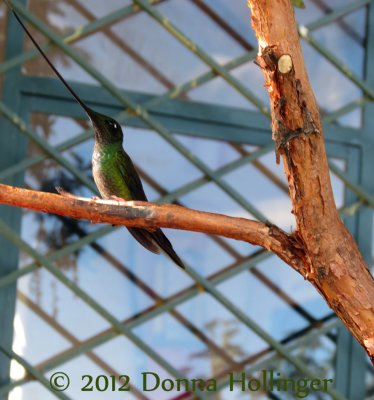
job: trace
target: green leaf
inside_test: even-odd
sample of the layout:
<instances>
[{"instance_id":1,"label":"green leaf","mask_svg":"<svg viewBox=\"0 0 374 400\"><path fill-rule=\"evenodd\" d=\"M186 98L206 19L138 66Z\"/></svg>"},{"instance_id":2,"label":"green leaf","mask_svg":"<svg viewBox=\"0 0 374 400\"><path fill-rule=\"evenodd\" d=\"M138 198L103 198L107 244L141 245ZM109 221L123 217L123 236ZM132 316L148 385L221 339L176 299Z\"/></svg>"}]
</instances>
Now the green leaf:
<instances>
[{"instance_id":1,"label":"green leaf","mask_svg":"<svg viewBox=\"0 0 374 400\"><path fill-rule=\"evenodd\" d=\"M303 8L304 9L305 7L304 0L292 0L293 7L294 6L299 8Z\"/></svg>"}]
</instances>

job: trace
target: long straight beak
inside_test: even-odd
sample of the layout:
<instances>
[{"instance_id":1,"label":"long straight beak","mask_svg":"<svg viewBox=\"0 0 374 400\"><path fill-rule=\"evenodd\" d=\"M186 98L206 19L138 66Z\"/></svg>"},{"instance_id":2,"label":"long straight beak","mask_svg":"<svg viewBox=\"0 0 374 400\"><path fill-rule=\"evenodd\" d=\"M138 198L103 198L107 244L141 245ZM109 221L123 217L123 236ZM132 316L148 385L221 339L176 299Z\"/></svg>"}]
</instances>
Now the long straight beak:
<instances>
[{"instance_id":1,"label":"long straight beak","mask_svg":"<svg viewBox=\"0 0 374 400\"><path fill-rule=\"evenodd\" d=\"M36 47L45 60L51 68L75 99L84 110L87 114L94 124L95 118L95 112L87 106L83 100L79 97L55 67L44 52L31 34L18 15L11 5L6 1L13 14L30 39ZM97 121L97 116L96 119Z\"/></svg>"},{"instance_id":2,"label":"long straight beak","mask_svg":"<svg viewBox=\"0 0 374 400\"><path fill-rule=\"evenodd\" d=\"M93 126L95 127L96 124L96 127L99 123L98 113L97 113L93 110L87 106L85 105L84 104L84 108L82 104L82 107L85 111L89 118Z\"/></svg>"}]
</instances>

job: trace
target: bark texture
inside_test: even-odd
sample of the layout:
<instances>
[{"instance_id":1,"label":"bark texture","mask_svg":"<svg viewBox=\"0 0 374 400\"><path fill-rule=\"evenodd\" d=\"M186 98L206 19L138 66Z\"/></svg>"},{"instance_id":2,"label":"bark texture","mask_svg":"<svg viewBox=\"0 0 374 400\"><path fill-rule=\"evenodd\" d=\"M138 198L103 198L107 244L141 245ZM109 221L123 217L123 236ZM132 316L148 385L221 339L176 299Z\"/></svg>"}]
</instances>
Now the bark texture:
<instances>
[{"instance_id":1,"label":"bark texture","mask_svg":"<svg viewBox=\"0 0 374 400\"><path fill-rule=\"evenodd\" d=\"M271 107L273 137L276 143L277 158L282 157L297 225L295 239L302 244L305 254L305 268L300 271L321 293L331 307L364 348L372 360L374 355L374 281L353 238L342 222L335 205L332 191L321 123L317 104L307 74L303 58L292 5L290 0L248 0L248 4L251 9L251 19L259 44L259 53L257 61L262 70L270 99Z\"/></svg>"}]
</instances>

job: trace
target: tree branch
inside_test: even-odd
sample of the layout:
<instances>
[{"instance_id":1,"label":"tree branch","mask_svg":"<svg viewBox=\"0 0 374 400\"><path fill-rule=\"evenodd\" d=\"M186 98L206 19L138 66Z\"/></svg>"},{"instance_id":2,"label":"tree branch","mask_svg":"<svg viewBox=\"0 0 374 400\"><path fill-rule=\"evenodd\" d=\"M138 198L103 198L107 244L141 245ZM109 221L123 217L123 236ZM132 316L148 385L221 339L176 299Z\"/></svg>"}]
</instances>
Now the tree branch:
<instances>
[{"instance_id":1,"label":"tree branch","mask_svg":"<svg viewBox=\"0 0 374 400\"><path fill-rule=\"evenodd\" d=\"M374 281L352 237L340 219L333 196L319 112L307 74L303 58L292 5L290 0L247 0L252 12L251 19L259 44L259 55L257 61L263 72L270 99L273 137L276 143L277 158L282 157L297 225L295 234L310 260L310 269L307 278L325 298L327 302L357 339L373 360L374 356Z\"/></svg>"},{"instance_id":2,"label":"tree branch","mask_svg":"<svg viewBox=\"0 0 374 400\"><path fill-rule=\"evenodd\" d=\"M148 202L92 199L67 194L61 195L24 189L2 184L0 184L0 203L78 219L86 219L92 222L143 228L150 230L158 228L168 228L192 231L223 236L229 238L243 241L260 246L275 253L288 264L302 274L306 270L304 255L295 238L274 225L266 224L243 218L230 217L224 215L199 211L175 205L161 205Z\"/></svg>"}]
</instances>

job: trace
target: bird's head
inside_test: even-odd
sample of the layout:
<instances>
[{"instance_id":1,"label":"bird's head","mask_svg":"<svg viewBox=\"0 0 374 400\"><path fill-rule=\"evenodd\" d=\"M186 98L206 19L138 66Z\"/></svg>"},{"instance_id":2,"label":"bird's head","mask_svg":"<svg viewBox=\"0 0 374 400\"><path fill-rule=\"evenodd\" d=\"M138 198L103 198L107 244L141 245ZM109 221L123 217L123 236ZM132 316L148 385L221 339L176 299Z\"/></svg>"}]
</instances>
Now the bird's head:
<instances>
[{"instance_id":1,"label":"bird's head","mask_svg":"<svg viewBox=\"0 0 374 400\"><path fill-rule=\"evenodd\" d=\"M86 111L92 123L94 129L95 141L100 144L109 144L118 143L122 145L123 137L123 133L121 127L119 123L113 119L105 115L96 112L88 108Z\"/></svg>"}]
</instances>

